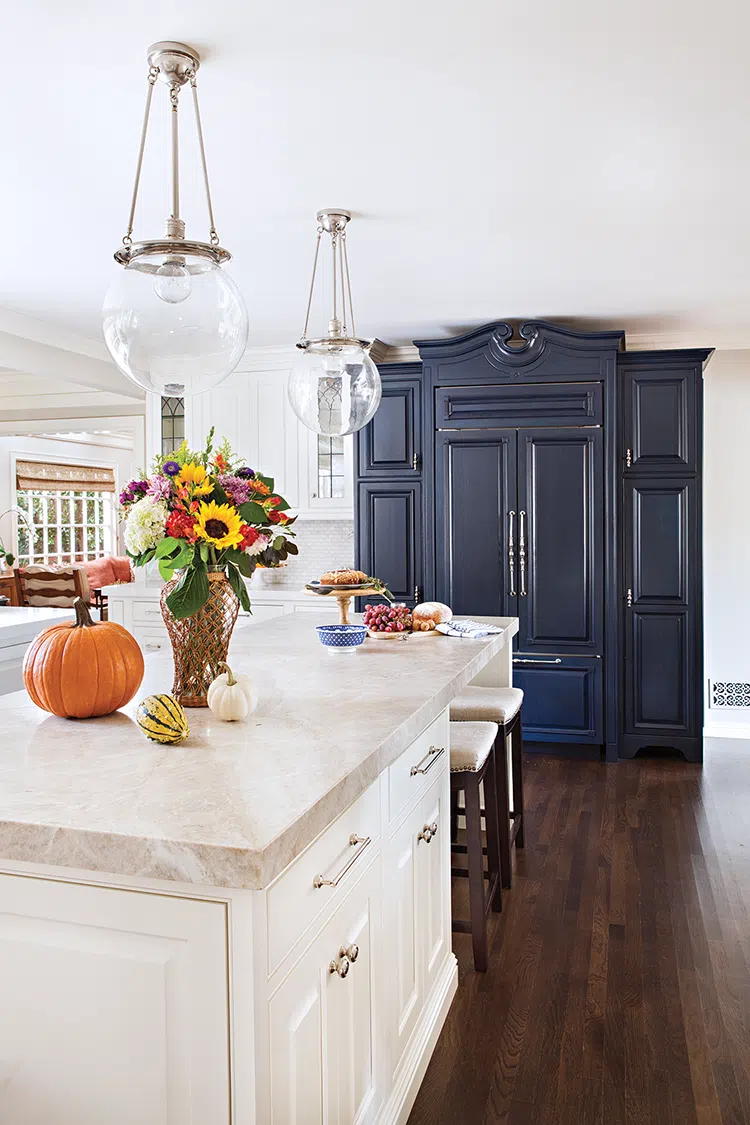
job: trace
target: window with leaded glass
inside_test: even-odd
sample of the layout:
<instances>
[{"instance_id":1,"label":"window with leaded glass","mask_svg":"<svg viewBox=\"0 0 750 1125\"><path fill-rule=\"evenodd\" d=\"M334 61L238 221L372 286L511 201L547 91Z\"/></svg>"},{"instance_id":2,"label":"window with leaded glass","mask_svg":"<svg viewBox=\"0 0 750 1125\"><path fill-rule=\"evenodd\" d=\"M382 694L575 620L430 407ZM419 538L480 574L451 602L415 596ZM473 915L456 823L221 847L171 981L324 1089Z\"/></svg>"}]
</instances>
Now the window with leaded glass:
<instances>
[{"instance_id":1,"label":"window with leaded glass","mask_svg":"<svg viewBox=\"0 0 750 1125\"><path fill-rule=\"evenodd\" d=\"M320 498L327 499L343 498L345 494L344 437L331 437L323 435L318 435L318 494Z\"/></svg>"},{"instance_id":2,"label":"window with leaded glass","mask_svg":"<svg viewBox=\"0 0 750 1125\"><path fill-rule=\"evenodd\" d=\"M185 416L184 399L179 397L161 397L161 449L163 455L168 455L180 446L185 436Z\"/></svg>"}]
</instances>

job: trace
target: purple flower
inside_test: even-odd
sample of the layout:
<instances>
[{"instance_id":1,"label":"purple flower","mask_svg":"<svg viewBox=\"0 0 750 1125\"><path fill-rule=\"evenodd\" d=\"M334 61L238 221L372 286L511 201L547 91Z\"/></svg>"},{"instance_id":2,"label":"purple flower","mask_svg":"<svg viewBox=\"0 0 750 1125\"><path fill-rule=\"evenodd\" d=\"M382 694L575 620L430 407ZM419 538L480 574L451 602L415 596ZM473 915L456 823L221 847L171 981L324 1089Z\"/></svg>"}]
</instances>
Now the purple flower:
<instances>
[{"instance_id":1,"label":"purple flower","mask_svg":"<svg viewBox=\"0 0 750 1125\"><path fill-rule=\"evenodd\" d=\"M120 494L119 498L120 504L124 505L133 502L135 498L134 493L128 489L124 489Z\"/></svg>"},{"instance_id":2,"label":"purple flower","mask_svg":"<svg viewBox=\"0 0 750 1125\"><path fill-rule=\"evenodd\" d=\"M157 499L168 499L171 493L171 483L168 477L157 475L152 478L148 488L147 494Z\"/></svg>"},{"instance_id":3,"label":"purple flower","mask_svg":"<svg viewBox=\"0 0 750 1125\"><path fill-rule=\"evenodd\" d=\"M236 476L245 479L251 478L255 476L255 472L253 469L246 467L242 467L236 470Z\"/></svg>"},{"instance_id":4,"label":"purple flower","mask_svg":"<svg viewBox=\"0 0 750 1125\"><path fill-rule=\"evenodd\" d=\"M247 502L250 497L250 487L247 481L239 476L239 474L224 474L217 477L218 481L228 498L235 506L239 506Z\"/></svg>"},{"instance_id":5,"label":"purple flower","mask_svg":"<svg viewBox=\"0 0 750 1125\"><path fill-rule=\"evenodd\" d=\"M180 467L178 463L174 461L166 461L162 467L162 472L171 477L178 475L180 471Z\"/></svg>"}]
</instances>

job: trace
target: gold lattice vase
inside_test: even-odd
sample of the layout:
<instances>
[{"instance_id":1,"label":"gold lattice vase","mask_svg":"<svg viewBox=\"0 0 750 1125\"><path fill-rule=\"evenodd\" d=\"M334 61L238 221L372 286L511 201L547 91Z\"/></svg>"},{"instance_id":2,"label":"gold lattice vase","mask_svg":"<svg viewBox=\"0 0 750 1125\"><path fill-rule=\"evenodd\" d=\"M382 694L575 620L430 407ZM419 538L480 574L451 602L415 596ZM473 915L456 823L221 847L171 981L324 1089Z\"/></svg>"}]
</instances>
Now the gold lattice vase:
<instances>
[{"instance_id":1,"label":"gold lattice vase","mask_svg":"<svg viewBox=\"0 0 750 1125\"><path fill-rule=\"evenodd\" d=\"M204 606L192 617L176 619L166 604L166 599L177 584L177 579L167 582L163 587L160 598L161 612L168 631L173 652L174 666L173 696L185 707L206 707L208 688L220 672L219 664L227 659L229 645L239 609L239 600L223 571L208 571L209 597Z\"/></svg>"}]
</instances>

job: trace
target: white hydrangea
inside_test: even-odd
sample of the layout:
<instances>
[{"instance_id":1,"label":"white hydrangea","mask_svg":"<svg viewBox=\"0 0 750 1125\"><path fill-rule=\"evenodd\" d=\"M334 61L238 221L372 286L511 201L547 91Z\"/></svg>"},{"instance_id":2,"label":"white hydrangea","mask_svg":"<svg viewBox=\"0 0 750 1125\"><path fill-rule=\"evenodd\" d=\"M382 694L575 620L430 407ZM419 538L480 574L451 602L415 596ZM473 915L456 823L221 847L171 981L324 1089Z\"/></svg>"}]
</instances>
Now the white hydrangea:
<instances>
[{"instance_id":1,"label":"white hydrangea","mask_svg":"<svg viewBox=\"0 0 750 1125\"><path fill-rule=\"evenodd\" d=\"M127 549L133 555L139 555L153 547L164 537L166 522L169 514L167 504L162 500L155 500L149 496L145 496L130 508L126 520L124 537Z\"/></svg>"}]
</instances>

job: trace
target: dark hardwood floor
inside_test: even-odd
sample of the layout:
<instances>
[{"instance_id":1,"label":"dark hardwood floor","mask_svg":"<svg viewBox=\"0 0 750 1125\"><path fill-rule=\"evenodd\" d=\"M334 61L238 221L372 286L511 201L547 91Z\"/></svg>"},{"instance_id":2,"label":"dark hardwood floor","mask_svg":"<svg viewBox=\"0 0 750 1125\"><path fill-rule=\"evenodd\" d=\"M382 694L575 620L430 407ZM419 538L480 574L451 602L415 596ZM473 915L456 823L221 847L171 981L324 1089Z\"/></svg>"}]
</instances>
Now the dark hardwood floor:
<instances>
[{"instance_id":1,"label":"dark hardwood floor","mask_svg":"<svg viewBox=\"0 0 750 1125\"><path fill-rule=\"evenodd\" d=\"M492 923L490 969L485 975L472 972L470 937L453 935L460 968L460 987L409 1121L413 1125L750 1125L750 742L709 739L704 769L679 759L639 759L610 766L597 762L526 755L526 850L514 856L514 885ZM454 881L454 894L463 894L462 881Z\"/></svg>"}]
</instances>

